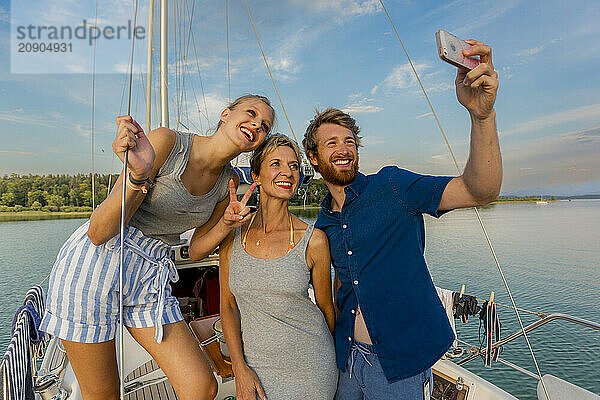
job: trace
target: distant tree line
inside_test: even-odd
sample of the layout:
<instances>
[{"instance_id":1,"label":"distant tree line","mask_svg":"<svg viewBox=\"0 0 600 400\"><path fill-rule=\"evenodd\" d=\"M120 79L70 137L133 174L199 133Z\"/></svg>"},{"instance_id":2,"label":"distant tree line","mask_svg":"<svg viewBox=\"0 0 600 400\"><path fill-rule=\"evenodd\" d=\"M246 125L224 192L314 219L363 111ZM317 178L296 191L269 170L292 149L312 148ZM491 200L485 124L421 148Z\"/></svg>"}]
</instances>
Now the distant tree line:
<instances>
[{"instance_id":1,"label":"distant tree line","mask_svg":"<svg viewBox=\"0 0 600 400\"><path fill-rule=\"evenodd\" d=\"M8 176L0 177L0 212L41 211L53 212L58 211L68 212L79 211L92 211L92 191L90 174L64 175L22 175L13 174ZM95 174L95 205L101 202L107 197L109 179L112 187L118 175L109 175Z\"/></svg>"},{"instance_id":2,"label":"distant tree line","mask_svg":"<svg viewBox=\"0 0 600 400\"><path fill-rule=\"evenodd\" d=\"M288 204L291 206L303 206L312 207L319 206L325 195L328 191L323 179L319 178L320 179L313 179L307 187L299 188L294 196L290 200ZM258 197L258 191L255 191L249 200L247 204L252 207L257 207L259 202Z\"/></svg>"},{"instance_id":3,"label":"distant tree line","mask_svg":"<svg viewBox=\"0 0 600 400\"><path fill-rule=\"evenodd\" d=\"M289 205L296 206L301 206L305 204L308 206L319 206L324 197L328 191L323 179L319 178L320 179L313 179L307 188L303 188L299 189L297 193L290 199ZM304 200L306 195L306 203Z\"/></svg>"},{"instance_id":4,"label":"distant tree line","mask_svg":"<svg viewBox=\"0 0 600 400\"><path fill-rule=\"evenodd\" d=\"M91 174L65 175L22 175L13 174L0 178L0 212L42 211L51 212L57 212L92 211ZM318 206L327 192L327 188L322 178L313 180L307 188L302 188L292 198L289 204L293 206ZM95 174L95 205L99 204L107 197L109 180L111 188L119 175L109 175Z\"/></svg>"}]
</instances>

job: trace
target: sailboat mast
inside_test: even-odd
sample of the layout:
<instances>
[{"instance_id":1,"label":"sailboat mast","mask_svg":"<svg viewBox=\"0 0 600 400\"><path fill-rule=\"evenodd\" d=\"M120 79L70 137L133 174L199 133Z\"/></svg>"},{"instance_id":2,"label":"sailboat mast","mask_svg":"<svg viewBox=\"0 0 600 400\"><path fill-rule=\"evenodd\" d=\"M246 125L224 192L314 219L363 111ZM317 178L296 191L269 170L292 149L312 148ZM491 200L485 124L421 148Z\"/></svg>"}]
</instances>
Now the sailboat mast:
<instances>
[{"instance_id":1,"label":"sailboat mast","mask_svg":"<svg viewBox=\"0 0 600 400\"><path fill-rule=\"evenodd\" d=\"M167 51L168 47L167 38L167 0L161 0L161 29L160 52L160 107L160 126L168 128L169 124L168 117L168 87L167 83L168 77Z\"/></svg>"},{"instance_id":2,"label":"sailboat mast","mask_svg":"<svg viewBox=\"0 0 600 400\"><path fill-rule=\"evenodd\" d=\"M153 22L154 0L149 0L149 20L148 27L147 60L147 75L146 98L146 133L149 133L151 130L151 113L152 71L152 59L153 37Z\"/></svg>"}]
</instances>

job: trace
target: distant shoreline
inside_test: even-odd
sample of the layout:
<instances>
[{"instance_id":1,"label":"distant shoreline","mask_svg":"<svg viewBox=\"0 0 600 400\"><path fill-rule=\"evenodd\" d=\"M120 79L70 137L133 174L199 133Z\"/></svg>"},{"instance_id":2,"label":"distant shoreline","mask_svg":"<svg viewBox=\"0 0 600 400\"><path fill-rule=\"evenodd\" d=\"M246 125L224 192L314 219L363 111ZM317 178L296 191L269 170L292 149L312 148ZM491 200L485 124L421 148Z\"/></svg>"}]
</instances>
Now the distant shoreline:
<instances>
[{"instance_id":1,"label":"distant shoreline","mask_svg":"<svg viewBox=\"0 0 600 400\"><path fill-rule=\"evenodd\" d=\"M22 212L0 212L0 222L27 221L47 220L64 219L85 219L90 218L91 212L45 212L41 211L37 212L33 211L24 211ZM293 211L305 209L303 206L289 206L289 209ZM320 209L320 206L306 206L306 210L316 210Z\"/></svg>"},{"instance_id":2,"label":"distant shoreline","mask_svg":"<svg viewBox=\"0 0 600 400\"><path fill-rule=\"evenodd\" d=\"M64 219L88 219L92 212L44 212L24 211L22 212L4 212L0 213L0 222L25 221L45 220Z\"/></svg>"},{"instance_id":3,"label":"distant shoreline","mask_svg":"<svg viewBox=\"0 0 600 400\"><path fill-rule=\"evenodd\" d=\"M519 203L535 203L541 200L537 199L539 200L524 199L512 200L502 199L504 200L497 200L489 204L498 204ZM553 202L562 201L557 199L553 200L547 199L549 200L544 199L543 201L550 203ZM564 201L566 200L561 200Z\"/></svg>"},{"instance_id":4,"label":"distant shoreline","mask_svg":"<svg viewBox=\"0 0 600 400\"><path fill-rule=\"evenodd\" d=\"M91 212L45 212L41 211L37 212L33 211L23 211L21 212L0 212L0 222L25 221L45 220L64 219L86 219L90 217ZM488 205L518 203L536 203L540 199L517 199L513 200L503 199L492 202ZM584 198L585 199L572 198L574 199L557 199L553 200L549 199L543 199L549 203L573 200L589 200ZM319 210L321 206L315 205L307 205L305 210ZM305 209L302 206L289 206L289 209L293 211Z\"/></svg>"}]
</instances>

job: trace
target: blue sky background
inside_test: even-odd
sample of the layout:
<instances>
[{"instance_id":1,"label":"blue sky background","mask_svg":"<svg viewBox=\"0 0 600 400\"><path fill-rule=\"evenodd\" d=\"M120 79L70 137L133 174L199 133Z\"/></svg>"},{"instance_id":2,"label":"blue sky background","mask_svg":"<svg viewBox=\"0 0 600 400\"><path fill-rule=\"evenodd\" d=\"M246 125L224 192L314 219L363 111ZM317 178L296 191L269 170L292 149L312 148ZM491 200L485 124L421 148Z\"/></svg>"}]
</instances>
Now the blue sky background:
<instances>
[{"instance_id":1,"label":"blue sky background","mask_svg":"<svg viewBox=\"0 0 600 400\"><path fill-rule=\"evenodd\" d=\"M600 81L597 72L600 67L600 1L491 1L457 0L453 2L388 0L385 4L413 60L462 168L468 153L469 123L467 112L457 102L453 86L455 68L440 61L435 50L435 31L442 28L462 38L475 38L492 45L494 65L499 73L500 87L496 106L505 173L502 192L555 194L600 193ZM358 121L364 136L364 147L360 150L362 172L371 173L390 163L422 173L456 174L444 143L378 0L286 0L248 2L295 133L300 139L316 107L336 106L348 110ZM13 74L10 69L11 4L6 0L0 2L0 174L46 174L90 172L91 74L74 72L91 68L91 46L64 60L65 74ZM216 126L219 112L227 102L225 1L196 1L192 25L197 58L191 45L184 61L171 45L170 60L171 127L177 127L177 115L188 128L206 135ZM97 172L118 172L120 165L110 148L115 132L113 118L125 111L122 101L129 47L125 40L119 45L97 41L97 70L107 72L96 74L96 130L94 150ZM232 98L250 91L270 97L278 114L277 130L291 134L265 67L242 0L229 0L229 15ZM31 8L32 16L54 24L94 19L94 1L47 0ZM128 20L133 14L131 5L113 0L99 0L99 25ZM189 0L172 7L170 40L186 35L193 2ZM139 76L140 68L137 52L132 111L137 121L144 122L144 91ZM176 89L182 87L174 72L185 70L185 95L177 102ZM145 26L147 22L147 6L140 4L138 19ZM140 58L145 60L145 42L140 42ZM176 24L174 20L182 21L185 13L188 23ZM42 71L45 65L42 60L35 65ZM24 0L16 3L23 11Z\"/></svg>"}]
</instances>

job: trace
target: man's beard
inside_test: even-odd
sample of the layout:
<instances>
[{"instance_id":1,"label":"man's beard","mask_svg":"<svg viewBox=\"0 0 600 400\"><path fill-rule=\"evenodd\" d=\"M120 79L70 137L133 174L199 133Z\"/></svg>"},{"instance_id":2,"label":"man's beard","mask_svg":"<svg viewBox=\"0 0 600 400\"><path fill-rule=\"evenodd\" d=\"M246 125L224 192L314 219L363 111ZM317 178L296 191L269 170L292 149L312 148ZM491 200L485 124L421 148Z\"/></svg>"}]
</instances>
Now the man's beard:
<instances>
[{"instance_id":1,"label":"man's beard","mask_svg":"<svg viewBox=\"0 0 600 400\"><path fill-rule=\"evenodd\" d=\"M358 153L357 153L351 168L347 170L340 171L335 169L335 168L330 161L326 161L317 156L318 160L318 166L319 172L322 176L325 181L333 184L339 186L345 186L351 184L355 179L358 173L359 166L358 159Z\"/></svg>"}]
</instances>

